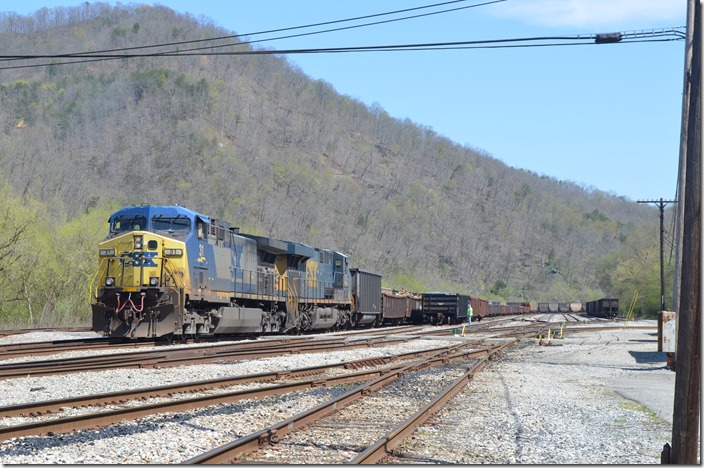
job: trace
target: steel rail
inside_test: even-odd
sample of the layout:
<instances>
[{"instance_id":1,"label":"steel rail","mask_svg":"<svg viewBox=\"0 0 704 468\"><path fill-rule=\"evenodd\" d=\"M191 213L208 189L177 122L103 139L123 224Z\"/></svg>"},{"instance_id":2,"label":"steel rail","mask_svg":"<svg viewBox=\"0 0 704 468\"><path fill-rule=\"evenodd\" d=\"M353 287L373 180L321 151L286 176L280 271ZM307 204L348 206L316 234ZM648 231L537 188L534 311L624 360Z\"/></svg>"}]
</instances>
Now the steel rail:
<instances>
[{"instance_id":1,"label":"steel rail","mask_svg":"<svg viewBox=\"0 0 704 468\"><path fill-rule=\"evenodd\" d=\"M357 387L340 396L271 426L238 439L185 461L184 464L198 464L231 463L238 455L258 450L261 446L276 442L288 434L320 419L344 407L370 393L393 382L410 372L415 372L433 365L450 362L460 359L475 358L484 356L492 352L497 346L488 347L482 350L468 351L461 350L471 344L463 343L450 348L454 354L450 355L445 350L427 359L409 364L400 368L382 375L371 381Z\"/></svg>"},{"instance_id":2,"label":"steel rail","mask_svg":"<svg viewBox=\"0 0 704 468\"><path fill-rule=\"evenodd\" d=\"M384 369L370 370L325 378L268 386L252 389L196 397L173 401L131 407L114 410L67 417L45 421L41 421L6 427L0 427L0 440L26 436L59 433L66 433L76 430L101 428L125 420L131 420L159 413L179 412L224 403L231 403L244 399L251 399L333 385L340 385L373 379L377 380L387 374L397 375L401 371L413 366L399 364L390 370ZM446 355L456 349L458 345L435 353L431 358L422 360L422 363L440 361L447 359ZM486 355L489 349L467 352L466 354ZM470 343L459 345L465 347L471 344Z\"/></svg>"},{"instance_id":3,"label":"steel rail","mask_svg":"<svg viewBox=\"0 0 704 468\"><path fill-rule=\"evenodd\" d=\"M0 344L0 355L4 358L11 356L18 357L47 354L86 349L101 349L115 347L162 346L173 344L183 344L179 342L167 342L158 338L154 339L146 338L133 339L112 337L97 337L93 338L77 338L56 340ZM343 335L332 332L333 336L343 337L353 337L357 335L385 335L398 333L402 330L411 330L418 327L414 325L397 326L393 331L390 327L375 329L363 329L348 331ZM197 342L189 339L188 342L203 343L213 341L236 341L249 340L248 337L233 335L208 335L199 337ZM58 329L27 329L15 331L9 330L4 333L0 330L0 337L16 334L27 333L35 331L54 331ZM313 340L322 335L318 334L310 334L286 339L290 340ZM276 335L263 335L262 339L274 341L284 341L284 339L276 339ZM83 329L64 329L68 331L91 331L90 327ZM232 344L224 345L215 344L210 346L232 346Z\"/></svg>"},{"instance_id":4,"label":"steel rail","mask_svg":"<svg viewBox=\"0 0 704 468\"><path fill-rule=\"evenodd\" d=\"M0 418L22 416L39 416L46 413L59 412L62 408L101 405L116 403L123 403L130 400L168 396L179 393L186 393L254 382L263 382L288 379L325 372L327 370L339 368L356 370L363 367L378 366L404 360L423 357L438 352L438 348L430 350L414 351L388 356L384 356L347 361L332 364L229 377L153 387L98 394L5 406L0 408ZM440 349L450 349L446 347Z\"/></svg>"},{"instance_id":5,"label":"steel rail","mask_svg":"<svg viewBox=\"0 0 704 468\"><path fill-rule=\"evenodd\" d=\"M649 329L657 329L657 325L632 325L634 326L626 325L609 325L605 326L571 326L569 327L565 326L564 331L570 332L593 331L608 331L630 329L648 330Z\"/></svg>"},{"instance_id":6,"label":"steel rail","mask_svg":"<svg viewBox=\"0 0 704 468\"><path fill-rule=\"evenodd\" d=\"M407 336L395 339L389 339L382 337L348 339L340 338L325 340L311 340L293 344L289 342L273 345L259 343L245 347L240 344L237 349L230 350L214 349L207 347L190 348L166 351L164 350L95 356L14 363L0 365L0 378L11 378L50 375L66 373L134 367L166 367L211 362L245 359L252 359L282 355L351 349L362 347L372 347L409 341L420 337Z\"/></svg>"},{"instance_id":7,"label":"steel rail","mask_svg":"<svg viewBox=\"0 0 704 468\"><path fill-rule=\"evenodd\" d=\"M59 433L68 433L75 430L94 429L107 426L126 420L131 420L159 413L179 412L224 403L231 403L244 399L252 399L329 385L336 385L368 379L380 375L383 371L373 370L324 379L310 380L302 382L289 383L246 390L191 398L180 400L125 408L114 410L61 418L53 420L41 421L6 427L0 427L0 440L35 435L43 435Z\"/></svg>"},{"instance_id":8,"label":"steel rail","mask_svg":"<svg viewBox=\"0 0 704 468\"><path fill-rule=\"evenodd\" d=\"M93 338L87 339L62 340L58 341L18 343L0 346L0 355L3 360L14 358L36 356L43 356L68 352L78 351L129 348L155 347L159 346L157 342L153 341L127 341L117 340L110 338Z\"/></svg>"},{"instance_id":9,"label":"steel rail","mask_svg":"<svg viewBox=\"0 0 704 468\"><path fill-rule=\"evenodd\" d=\"M15 329L6 329L0 330L0 337L4 337L12 335L23 334L34 332L88 332L92 331L92 327L47 327L45 328L37 328Z\"/></svg>"},{"instance_id":10,"label":"steel rail","mask_svg":"<svg viewBox=\"0 0 704 468\"><path fill-rule=\"evenodd\" d=\"M202 352L211 350L214 352L221 349L225 350L232 349L245 349L275 345L283 345L295 342L313 341L307 337L298 337L289 339L282 339L264 340L256 342L218 344L196 347L175 349L163 348L146 351L141 351L125 353L120 355L129 357L136 356L147 356L151 354L155 355L168 352L172 354L177 354L197 350ZM0 364L0 370L31 365L38 367L45 364L50 365L60 362L78 362L92 360L99 361L111 355L101 355L99 356L89 356L69 358L49 359L33 361L25 361L17 363L12 363Z\"/></svg>"},{"instance_id":11,"label":"steel rail","mask_svg":"<svg viewBox=\"0 0 704 468\"><path fill-rule=\"evenodd\" d=\"M422 424L435 413L441 409L472 379L474 375L485 367L491 359L515 343L515 342L500 346L471 366L464 375L444 389L431 401L418 411L379 439L356 457L348 463L353 464L372 464L380 461L391 453L396 448Z\"/></svg>"}]
</instances>

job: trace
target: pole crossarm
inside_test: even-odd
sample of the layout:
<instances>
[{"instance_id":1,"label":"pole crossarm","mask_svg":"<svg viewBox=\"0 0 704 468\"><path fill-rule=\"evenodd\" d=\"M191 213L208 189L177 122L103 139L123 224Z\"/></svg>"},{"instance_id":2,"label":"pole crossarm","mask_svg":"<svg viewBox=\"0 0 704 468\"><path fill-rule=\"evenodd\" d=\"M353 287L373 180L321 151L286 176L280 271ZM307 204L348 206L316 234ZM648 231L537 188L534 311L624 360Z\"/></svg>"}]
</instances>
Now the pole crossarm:
<instances>
[{"instance_id":1,"label":"pole crossarm","mask_svg":"<svg viewBox=\"0 0 704 468\"><path fill-rule=\"evenodd\" d=\"M662 211L666 205L670 203L677 203L677 200L664 200L661 198L658 200L638 200L637 203L650 203L657 204L660 208Z\"/></svg>"}]
</instances>

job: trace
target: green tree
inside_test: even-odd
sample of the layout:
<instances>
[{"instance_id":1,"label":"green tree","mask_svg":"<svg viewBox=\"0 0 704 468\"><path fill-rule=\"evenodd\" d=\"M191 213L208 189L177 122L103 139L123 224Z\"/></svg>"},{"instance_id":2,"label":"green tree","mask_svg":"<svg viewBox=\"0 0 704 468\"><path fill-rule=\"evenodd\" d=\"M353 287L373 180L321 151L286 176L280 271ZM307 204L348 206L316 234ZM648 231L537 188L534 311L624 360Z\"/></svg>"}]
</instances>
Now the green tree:
<instances>
[{"instance_id":1,"label":"green tree","mask_svg":"<svg viewBox=\"0 0 704 468\"><path fill-rule=\"evenodd\" d=\"M40 268L41 255L37 240L39 236L37 203L32 201L24 201L13 193L9 183L5 182L0 189L0 253L0 317L3 323L32 325L35 319L34 314L38 307L41 311L41 305L35 303L33 293L33 280Z\"/></svg>"},{"instance_id":2,"label":"green tree","mask_svg":"<svg viewBox=\"0 0 704 468\"><path fill-rule=\"evenodd\" d=\"M636 252L631 251L634 245L631 244L609 255L602 257L597 264L597 274L600 286L605 295L615 296L620 299L621 309L625 313L625 308L629 306L636 292L638 293L638 299L634 308L635 314L650 317L655 317L660 308L660 274L658 246L643 246ZM672 298L671 289L666 282L665 287L665 304L670 303ZM666 273L666 278L672 278L672 267Z\"/></svg>"}]
</instances>

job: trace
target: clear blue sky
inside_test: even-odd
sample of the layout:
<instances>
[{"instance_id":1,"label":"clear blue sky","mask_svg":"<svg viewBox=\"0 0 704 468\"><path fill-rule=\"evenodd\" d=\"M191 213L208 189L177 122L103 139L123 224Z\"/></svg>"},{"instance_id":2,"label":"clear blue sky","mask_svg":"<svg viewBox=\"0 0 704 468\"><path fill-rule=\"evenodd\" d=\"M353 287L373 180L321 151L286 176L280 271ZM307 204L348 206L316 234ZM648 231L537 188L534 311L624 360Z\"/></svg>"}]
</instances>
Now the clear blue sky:
<instances>
[{"instance_id":1,"label":"clear blue sky","mask_svg":"<svg viewBox=\"0 0 704 468\"><path fill-rule=\"evenodd\" d=\"M312 78L326 80L338 91L370 105L377 102L392 116L426 126L458 143L480 149L509 165L634 199L669 199L675 196L678 162L685 41L625 44L611 44L504 49L292 55L288 59ZM686 25L686 0L509 0L500 3L398 22L298 38L265 42L261 46L274 49L401 44L620 32ZM352 1L292 0L165 0L143 4L161 4L177 11L212 19L213 23L235 33L241 34L355 17L432 4L441 0L358 0ZM43 7L74 6L85 2L73 0L24 0L0 9L27 15ZM407 15L477 4L483 0L472 0L462 3L413 12Z\"/></svg>"}]
</instances>

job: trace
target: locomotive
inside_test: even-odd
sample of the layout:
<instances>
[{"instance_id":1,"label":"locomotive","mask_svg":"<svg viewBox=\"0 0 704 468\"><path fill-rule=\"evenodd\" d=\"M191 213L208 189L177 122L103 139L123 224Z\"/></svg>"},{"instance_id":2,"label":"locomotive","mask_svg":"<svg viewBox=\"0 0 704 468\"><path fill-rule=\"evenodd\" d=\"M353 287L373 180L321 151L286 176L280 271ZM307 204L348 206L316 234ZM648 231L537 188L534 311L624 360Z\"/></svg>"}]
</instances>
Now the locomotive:
<instances>
[{"instance_id":1,"label":"locomotive","mask_svg":"<svg viewBox=\"0 0 704 468\"><path fill-rule=\"evenodd\" d=\"M372 324L380 320L381 277L358 269L351 269L346 255L336 251L312 247L304 244L242 233L228 223L179 206L159 206L144 205L121 208L110 216L108 236L99 244L99 265L92 287L92 329L105 335L135 338L146 337L303 332L324 329L344 329L360 324Z\"/></svg>"}]
</instances>

